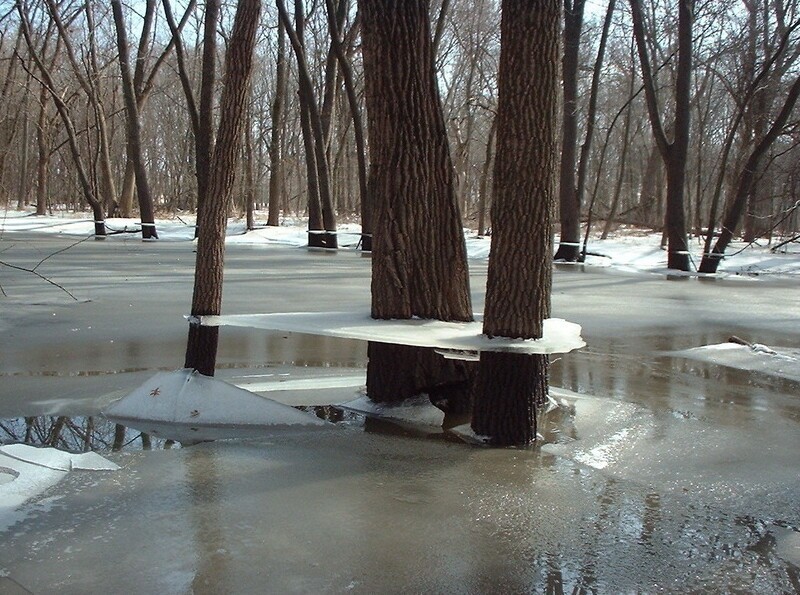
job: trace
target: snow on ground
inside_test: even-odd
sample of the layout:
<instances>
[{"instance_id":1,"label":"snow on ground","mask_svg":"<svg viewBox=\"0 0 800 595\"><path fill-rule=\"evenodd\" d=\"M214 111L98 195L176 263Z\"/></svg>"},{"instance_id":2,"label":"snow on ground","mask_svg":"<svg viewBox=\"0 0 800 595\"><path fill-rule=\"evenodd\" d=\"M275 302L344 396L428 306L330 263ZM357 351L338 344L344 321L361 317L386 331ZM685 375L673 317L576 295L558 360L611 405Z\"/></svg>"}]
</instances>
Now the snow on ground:
<instances>
[{"instance_id":1,"label":"snow on ground","mask_svg":"<svg viewBox=\"0 0 800 595\"><path fill-rule=\"evenodd\" d=\"M661 234L644 232L639 229L622 227L605 241L594 237L590 239L586 265L593 267L612 267L623 271L667 274L667 252L660 248ZM764 241L752 245L734 241L729 248L716 276L743 276L752 277L762 275L800 277L800 246L793 243L774 254ZM93 221L83 213L65 213L61 215L36 216L26 211L8 210L0 213L0 237L9 232L21 231L86 237L93 235ZM308 237L305 219L286 216L278 227L261 226L255 230L247 232L242 219L230 219L227 232L228 244L306 246ZM194 233L194 215L177 215L167 219L160 219L156 222L159 239L163 241L190 241ZM472 260L485 260L489 257L490 237L479 237L473 230L464 230L468 255ZM140 229L140 223L134 218L107 219L108 233L127 232L109 236L109 240L137 238L135 231ZM360 239L360 225L352 223L338 225L339 245L344 248L356 248ZM690 238L691 258L695 268L699 265L703 249L702 239ZM257 213L257 223L265 218Z\"/></svg>"}]
</instances>

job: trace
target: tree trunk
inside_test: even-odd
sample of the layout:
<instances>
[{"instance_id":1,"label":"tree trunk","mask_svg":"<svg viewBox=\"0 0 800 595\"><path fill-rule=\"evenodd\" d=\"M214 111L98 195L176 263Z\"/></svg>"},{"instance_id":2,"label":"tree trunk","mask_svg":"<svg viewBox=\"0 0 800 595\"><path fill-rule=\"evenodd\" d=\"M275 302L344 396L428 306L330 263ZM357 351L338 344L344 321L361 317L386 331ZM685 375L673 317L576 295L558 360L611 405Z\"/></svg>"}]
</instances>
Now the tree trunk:
<instances>
[{"instance_id":1,"label":"tree trunk","mask_svg":"<svg viewBox=\"0 0 800 595\"><path fill-rule=\"evenodd\" d=\"M126 108L128 140L127 144L128 154L128 159L133 162L142 230L142 240L150 240L158 238L154 217L153 203L144 162L141 140L141 125L138 108L136 94L130 69L130 61L125 23L120 0L111 1L117 35L123 94Z\"/></svg>"},{"instance_id":2,"label":"tree trunk","mask_svg":"<svg viewBox=\"0 0 800 595\"><path fill-rule=\"evenodd\" d=\"M428 2L419 0L398 3L391 0L360 0L359 9L362 19L362 47L364 63L370 153L369 194L373 201L372 317L384 319L430 318L453 321L468 321L472 319L464 238L454 188L454 174L434 69ZM380 401L395 400L401 395L419 394L432 388L468 382L467 365L455 379L450 364L428 349L371 345L367 387L370 398ZM468 391L461 391L462 402Z\"/></svg>"},{"instance_id":3,"label":"tree trunk","mask_svg":"<svg viewBox=\"0 0 800 595\"><path fill-rule=\"evenodd\" d=\"M370 252L372 248L372 209L371 200L368 193L368 174L363 120L358 100L352 68L343 46L341 28L335 17L335 9L333 5L333 0L326 0L329 28L334 49L343 78L352 120L356 150L358 173L362 232L361 245L363 252ZM339 1L346 5L346 0Z\"/></svg>"},{"instance_id":4,"label":"tree trunk","mask_svg":"<svg viewBox=\"0 0 800 595\"><path fill-rule=\"evenodd\" d=\"M720 235L711 253L704 254L699 271L706 273L715 273L726 249L732 240L746 207L748 197L752 193L761 161L764 156L781 133L789 118L800 95L800 77L798 77L790 89L781 111L766 134L758 143L751 153L738 177L734 196L729 205L724 218Z\"/></svg>"},{"instance_id":5,"label":"tree trunk","mask_svg":"<svg viewBox=\"0 0 800 595\"><path fill-rule=\"evenodd\" d=\"M225 82L219 107L226 116L220 123L212 164L207 197L202 203L198 215L203 224L198 237L194 287L185 367L194 369L205 375L214 376L218 339L218 327L201 326L198 317L221 314L225 235L227 216L236 175L247 105L248 90L261 5L260 0L241 0L238 4L226 57Z\"/></svg>"},{"instance_id":6,"label":"tree trunk","mask_svg":"<svg viewBox=\"0 0 800 595\"><path fill-rule=\"evenodd\" d=\"M497 151L495 162L492 248L490 254L483 331L489 337L540 338L543 332L543 320L549 317L552 274L552 211L558 180L558 147L559 53L561 0L502 0L501 47L498 84ZM546 400L548 356L482 352L475 387L472 429L493 445L525 445L535 439L535 407Z\"/></svg>"},{"instance_id":7,"label":"tree trunk","mask_svg":"<svg viewBox=\"0 0 800 595\"><path fill-rule=\"evenodd\" d=\"M560 241L554 259L570 262L575 262L581 260L580 231L580 205L576 189L577 135L577 90L580 42L585 0L565 0L564 11L565 22L563 35L564 49L562 61L563 95L563 114L559 194L560 216Z\"/></svg>"},{"instance_id":8,"label":"tree trunk","mask_svg":"<svg viewBox=\"0 0 800 595\"><path fill-rule=\"evenodd\" d=\"M684 208L684 187L688 154L692 64L692 24L694 17L694 0L683 0L679 3L678 62L675 84L675 103L674 138L672 142L668 140L658 108L655 84L644 34L643 17L639 0L630 0L633 20L633 28L640 60L646 100L653 134L667 171L667 202L665 232L668 242L668 268L687 271L690 267Z\"/></svg>"},{"instance_id":9,"label":"tree trunk","mask_svg":"<svg viewBox=\"0 0 800 595\"><path fill-rule=\"evenodd\" d=\"M271 120L272 126L269 150L270 169L268 214L267 225L277 227L280 223L280 213L284 200L284 185L281 149L284 126L284 108L288 87L288 81L285 44L285 30L282 20L278 21L278 49L276 67L276 80L275 95L271 109Z\"/></svg>"}]
</instances>

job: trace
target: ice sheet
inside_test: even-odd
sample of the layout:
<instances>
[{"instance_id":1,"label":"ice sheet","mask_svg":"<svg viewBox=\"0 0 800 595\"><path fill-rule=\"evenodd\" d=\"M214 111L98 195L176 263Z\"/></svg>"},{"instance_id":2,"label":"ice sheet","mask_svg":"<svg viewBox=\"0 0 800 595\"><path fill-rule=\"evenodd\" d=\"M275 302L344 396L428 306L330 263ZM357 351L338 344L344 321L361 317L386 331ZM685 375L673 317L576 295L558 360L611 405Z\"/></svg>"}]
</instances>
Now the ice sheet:
<instances>
[{"instance_id":1,"label":"ice sheet","mask_svg":"<svg viewBox=\"0 0 800 595\"><path fill-rule=\"evenodd\" d=\"M444 412L433 405L426 394L410 398L398 403L377 403L372 401L367 397L363 397L338 405L339 407L367 415L401 422L405 424L441 427L444 420Z\"/></svg>"},{"instance_id":2,"label":"ice sheet","mask_svg":"<svg viewBox=\"0 0 800 595\"><path fill-rule=\"evenodd\" d=\"M476 315L476 321L467 323L417 319L403 320L377 320L359 312L299 312L242 315L202 316L201 323L205 326L235 326L287 332L293 332L450 350L511 352L525 354L565 353L586 346L580 335L580 325L556 318L544 320L543 339L511 339L500 337L490 338L483 334L481 318Z\"/></svg>"},{"instance_id":3,"label":"ice sheet","mask_svg":"<svg viewBox=\"0 0 800 595\"><path fill-rule=\"evenodd\" d=\"M759 344L755 344L751 347L730 342L693 348L671 353L679 356L738 369L758 372L791 380L800 381L800 349L787 347L769 347Z\"/></svg>"}]
</instances>

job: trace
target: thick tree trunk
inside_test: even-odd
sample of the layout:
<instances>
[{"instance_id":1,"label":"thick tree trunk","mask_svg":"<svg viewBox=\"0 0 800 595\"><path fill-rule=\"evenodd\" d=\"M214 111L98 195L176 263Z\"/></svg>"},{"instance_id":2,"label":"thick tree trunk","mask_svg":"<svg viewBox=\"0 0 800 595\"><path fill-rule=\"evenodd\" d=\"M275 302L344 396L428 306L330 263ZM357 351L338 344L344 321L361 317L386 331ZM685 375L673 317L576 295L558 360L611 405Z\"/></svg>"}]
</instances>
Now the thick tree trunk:
<instances>
[{"instance_id":1,"label":"thick tree trunk","mask_svg":"<svg viewBox=\"0 0 800 595\"><path fill-rule=\"evenodd\" d=\"M555 199L558 171L557 121L559 92L559 53L561 0L502 0L501 49L498 84L497 143L494 196L492 208L493 234L487 281L484 333L491 337L540 338L543 332L543 320L549 317L552 276L552 207ZM494 445L525 445L535 439L535 406L546 399L548 356L482 352L475 389L472 429Z\"/></svg>"},{"instance_id":2,"label":"thick tree trunk","mask_svg":"<svg viewBox=\"0 0 800 595\"><path fill-rule=\"evenodd\" d=\"M372 317L387 319L430 318L454 321L472 320L464 238L454 190L454 175L434 69L428 6L428 2L420 0L399 3L389 0L361 0L358 7L362 16L362 45L364 61L370 154L369 195L373 200ZM416 348L371 345L367 385L370 398L383 401L427 391L432 387L467 382L466 365L455 379L441 356Z\"/></svg>"},{"instance_id":3,"label":"thick tree trunk","mask_svg":"<svg viewBox=\"0 0 800 595\"><path fill-rule=\"evenodd\" d=\"M226 58L225 82L219 107L226 117L220 123L212 164L207 196L200 206L199 219L203 222L198 237L195 278L185 365L211 377L214 373L219 328L200 326L198 317L221 314L225 235L227 216L236 175L245 118L244 113L247 106L248 90L261 5L260 0L241 0L238 4Z\"/></svg>"}]
</instances>

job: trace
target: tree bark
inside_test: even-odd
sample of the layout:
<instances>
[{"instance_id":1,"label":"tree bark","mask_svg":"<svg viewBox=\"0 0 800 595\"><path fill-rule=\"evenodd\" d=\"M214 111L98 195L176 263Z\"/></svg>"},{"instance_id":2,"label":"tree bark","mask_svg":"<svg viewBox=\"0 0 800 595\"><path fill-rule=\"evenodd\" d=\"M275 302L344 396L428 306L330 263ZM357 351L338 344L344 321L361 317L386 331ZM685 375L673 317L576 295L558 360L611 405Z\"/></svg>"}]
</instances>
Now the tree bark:
<instances>
[{"instance_id":1,"label":"tree bark","mask_svg":"<svg viewBox=\"0 0 800 595\"><path fill-rule=\"evenodd\" d=\"M359 0L359 9L362 19L362 47L364 63L370 153L369 194L373 201L372 317L384 319L430 318L453 321L467 321L472 319L464 238L454 188L454 174L434 69L428 1L416 0L400 3L389 0ZM371 344L367 377L367 392L371 399L381 401L394 400L448 384L468 382L467 365L458 371L431 350Z\"/></svg>"},{"instance_id":2,"label":"tree bark","mask_svg":"<svg viewBox=\"0 0 800 595\"><path fill-rule=\"evenodd\" d=\"M492 211L493 233L487 280L486 302L483 327L485 335L518 338L541 338L543 331L543 320L549 317L552 274L552 211L558 180L558 137L559 61L561 0L502 0L501 45L498 86L497 140ZM526 445L536 438L535 407L546 400L548 356L482 352L475 386L472 430L494 445Z\"/></svg>"},{"instance_id":3,"label":"tree bark","mask_svg":"<svg viewBox=\"0 0 800 595\"><path fill-rule=\"evenodd\" d=\"M213 158L207 197L201 204L198 215L203 223L198 238L194 286L185 367L194 369L205 375L214 376L218 340L218 327L201 326L199 317L220 314L222 301L224 254L227 216L236 175L247 105L248 89L261 6L260 0L239 0L226 56L224 85L219 107L226 117L220 122Z\"/></svg>"}]
</instances>

